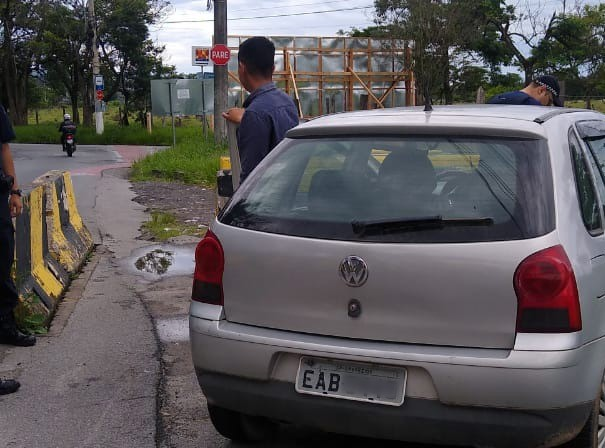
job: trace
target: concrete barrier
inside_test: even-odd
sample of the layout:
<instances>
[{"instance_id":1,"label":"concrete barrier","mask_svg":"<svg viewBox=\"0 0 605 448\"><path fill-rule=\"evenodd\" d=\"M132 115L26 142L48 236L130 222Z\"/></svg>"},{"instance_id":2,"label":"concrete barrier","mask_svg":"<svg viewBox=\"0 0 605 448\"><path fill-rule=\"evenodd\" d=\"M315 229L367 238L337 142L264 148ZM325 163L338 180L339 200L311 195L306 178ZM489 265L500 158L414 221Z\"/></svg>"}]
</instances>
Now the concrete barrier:
<instances>
[{"instance_id":1,"label":"concrete barrier","mask_svg":"<svg viewBox=\"0 0 605 448\"><path fill-rule=\"evenodd\" d=\"M39 296L46 309L47 317L51 317L65 290L69 285L72 275L78 272L93 247L92 236L83 223L78 211L71 178L68 172L52 171L33 181L33 188L23 196L24 211L16 220L15 277L21 295L25 296L33 292Z\"/></svg>"},{"instance_id":2,"label":"concrete barrier","mask_svg":"<svg viewBox=\"0 0 605 448\"><path fill-rule=\"evenodd\" d=\"M81 266L92 246L93 242L92 236L84 225L78 210L70 174L69 172L51 171L34 180L34 184L44 185L48 210L47 215L47 225L49 236L49 250L53 257L58 260L62 267L69 272L76 272Z\"/></svg>"}]
</instances>

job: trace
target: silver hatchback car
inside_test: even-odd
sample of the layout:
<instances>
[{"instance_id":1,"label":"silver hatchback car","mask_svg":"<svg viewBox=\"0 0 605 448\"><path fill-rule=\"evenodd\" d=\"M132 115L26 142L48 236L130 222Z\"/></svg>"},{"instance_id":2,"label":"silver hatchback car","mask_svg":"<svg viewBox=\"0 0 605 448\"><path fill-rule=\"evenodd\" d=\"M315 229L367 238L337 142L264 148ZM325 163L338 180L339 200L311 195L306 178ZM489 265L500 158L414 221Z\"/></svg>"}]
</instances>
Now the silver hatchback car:
<instances>
[{"instance_id":1,"label":"silver hatchback car","mask_svg":"<svg viewBox=\"0 0 605 448\"><path fill-rule=\"evenodd\" d=\"M277 422L301 424L333 432L400 440L441 444L524 448L560 446L590 448L605 447L605 116L591 111L525 106L436 107L431 113L411 108L337 114L316 119L291 130L232 197L197 248L190 318L192 354L198 380L207 399L210 416L218 431L232 440L249 441L263 439Z\"/></svg>"}]
</instances>

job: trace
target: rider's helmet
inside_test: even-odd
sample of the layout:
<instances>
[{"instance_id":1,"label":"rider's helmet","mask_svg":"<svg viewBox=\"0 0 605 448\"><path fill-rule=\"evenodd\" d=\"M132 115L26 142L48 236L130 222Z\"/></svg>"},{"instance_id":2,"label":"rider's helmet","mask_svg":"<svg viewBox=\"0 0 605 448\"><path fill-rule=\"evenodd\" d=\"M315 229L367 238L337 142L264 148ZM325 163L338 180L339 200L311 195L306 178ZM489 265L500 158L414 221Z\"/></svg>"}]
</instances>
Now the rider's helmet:
<instances>
[{"instance_id":1,"label":"rider's helmet","mask_svg":"<svg viewBox=\"0 0 605 448\"><path fill-rule=\"evenodd\" d=\"M67 120L71 120L71 118L70 114L66 113L63 117L65 121Z\"/></svg>"}]
</instances>

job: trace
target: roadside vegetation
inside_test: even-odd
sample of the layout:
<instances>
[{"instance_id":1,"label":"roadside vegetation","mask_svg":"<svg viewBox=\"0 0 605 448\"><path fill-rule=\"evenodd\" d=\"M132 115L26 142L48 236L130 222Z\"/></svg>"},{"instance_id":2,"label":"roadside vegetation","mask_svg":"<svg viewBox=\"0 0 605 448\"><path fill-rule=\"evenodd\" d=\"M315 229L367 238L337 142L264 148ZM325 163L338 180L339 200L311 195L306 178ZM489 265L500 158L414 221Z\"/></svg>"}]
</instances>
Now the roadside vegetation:
<instances>
[{"instance_id":1,"label":"roadside vegetation","mask_svg":"<svg viewBox=\"0 0 605 448\"><path fill-rule=\"evenodd\" d=\"M21 329L31 334L45 334L49 331L47 327L49 318L40 298L33 292L30 292L22 297L15 310L15 318L18 325Z\"/></svg>"},{"instance_id":2,"label":"roadside vegetation","mask_svg":"<svg viewBox=\"0 0 605 448\"><path fill-rule=\"evenodd\" d=\"M170 146L173 142L171 121L169 117L153 117L153 124L151 133L140 123L134 123L129 126L120 125L120 105L117 101L108 104L107 111L104 115L104 131L103 135L97 135L94 127L78 126L76 137L79 144L94 144L101 145L106 144ZM65 108L51 108L31 111L26 125L15 126L16 138L16 143L53 144L57 144L60 139L59 126L62 121ZM194 117L176 118L176 133L177 143L183 140L189 140L195 137L203 137L201 121ZM135 117L131 115L131 121L135 121Z\"/></svg>"},{"instance_id":3,"label":"roadside vegetation","mask_svg":"<svg viewBox=\"0 0 605 448\"><path fill-rule=\"evenodd\" d=\"M194 117L179 117L176 121L176 145L172 147L173 139L171 117L154 117L154 125L150 134L141 124L133 124L129 126L121 126L117 123L120 115L117 111L120 105L113 103L105 115L105 132L101 135L97 135L94 127L78 126L76 137L79 145L136 145L169 147L162 151L159 151L135 163L132 170L132 179L136 181L154 180L178 181L190 184L199 184L210 187L215 185L220 156L227 153L225 146L215 146L213 134L208 131L205 136L201 121ZM28 125L16 126L17 143L48 144L59 144L60 136L58 130L59 124L62 120L63 112L61 108L36 110L30 116Z\"/></svg>"},{"instance_id":4,"label":"roadside vegetation","mask_svg":"<svg viewBox=\"0 0 605 448\"><path fill-rule=\"evenodd\" d=\"M143 128L134 126L126 128L110 123L106 124L102 135L97 135L95 129L90 127L78 127L76 135L78 144L85 145L113 145L111 144L162 146L170 145L172 141L172 132L169 127L163 128L157 128L150 134ZM60 144L60 134L58 131L59 123L55 124L46 124L22 126L15 126L16 140L17 143L50 144Z\"/></svg>"},{"instance_id":5,"label":"roadside vegetation","mask_svg":"<svg viewBox=\"0 0 605 448\"><path fill-rule=\"evenodd\" d=\"M165 242L170 238L185 235L203 237L206 232L206 227L200 226L202 227L187 225L179 222L176 217L169 213L163 212L151 212L151 219L143 224L142 229L151 235L155 241Z\"/></svg>"},{"instance_id":6,"label":"roadside vegetation","mask_svg":"<svg viewBox=\"0 0 605 448\"><path fill-rule=\"evenodd\" d=\"M591 102L592 109L605 114L605 99L600 100L596 100ZM575 108L586 108L586 102L582 100L577 100L575 101L566 101L565 104L566 107Z\"/></svg>"},{"instance_id":7,"label":"roadside vegetation","mask_svg":"<svg viewBox=\"0 0 605 448\"><path fill-rule=\"evenodd\" d=\"M200 184L212 188L216 183L216 175L219 168L220 156L226 154L226 150L223 146L216 148L213 137L210 133L205 139L200 129L184 133L177 142L176 146L152 154L132 165L131 179L135 181L155 180L180 181L189 184Z\"/></svg>"}]
</instances>

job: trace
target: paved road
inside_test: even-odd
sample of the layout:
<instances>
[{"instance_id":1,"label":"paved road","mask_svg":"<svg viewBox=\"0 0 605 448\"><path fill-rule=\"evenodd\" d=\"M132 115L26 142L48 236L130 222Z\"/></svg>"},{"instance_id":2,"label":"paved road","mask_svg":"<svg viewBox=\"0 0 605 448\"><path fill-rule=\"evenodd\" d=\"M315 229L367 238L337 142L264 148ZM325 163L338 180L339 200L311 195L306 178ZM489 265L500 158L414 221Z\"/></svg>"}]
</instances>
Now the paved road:
<instances>
[{"instance_id":1,"label":"paved road","mask_svg":"<svg viewBox=\"0 0 605 448\"><path fill-rule=\"evenodd\" d=\"M51 170L62 170L71 172L79 210L85 223L97 239L97 227L93 211L96 198L98 183L103 171L112 168L128 167L134 161L155 150L153 147L121 146L79 145L72 158L68 158L59 145L11 144L16 169L19 182L24 189L37 177Z\"/></svg>"}]
</instances>

